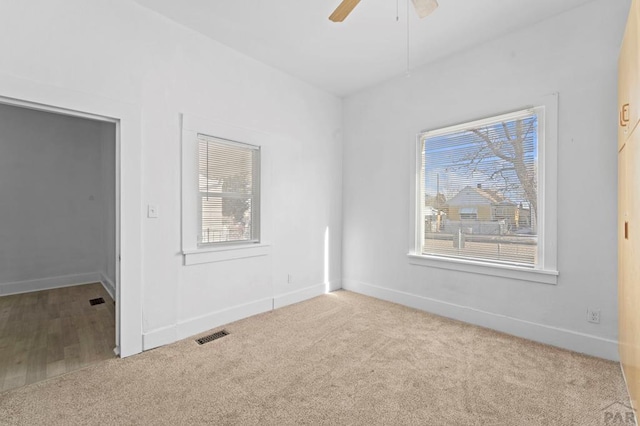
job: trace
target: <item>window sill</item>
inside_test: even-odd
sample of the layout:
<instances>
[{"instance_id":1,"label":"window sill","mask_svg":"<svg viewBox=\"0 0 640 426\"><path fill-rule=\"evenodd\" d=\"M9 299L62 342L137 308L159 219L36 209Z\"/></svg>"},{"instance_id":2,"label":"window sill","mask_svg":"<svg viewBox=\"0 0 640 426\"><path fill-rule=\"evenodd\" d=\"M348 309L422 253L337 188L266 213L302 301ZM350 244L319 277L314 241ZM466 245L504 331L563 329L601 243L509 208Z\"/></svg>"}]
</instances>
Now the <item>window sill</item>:
<instances>
[{"instance_id":1,"label":"window sill","mask_svg":"<svg viewBox=\"0 0 640 426\"><path fill-rule=\"evenodd\" d=\"M492 264L481 262L460 259L456 259L425 255L420 255L413 253L408 254L410 264L420 266L438 268L478 274L501 277L553 285L557 284L559 272L552 270L529 269L529 268L505 265Z\"/></svg>"},{"instance_id":2,"label":"window sill","mask_svg":"<svg viewBox=\"0 0 640 426\"><path fill-rule=\"evenodd\" d=\"M270 254L270 245L265 243L252 243L254 244L231 245L219 247L207 247L191 250L183 250L184 262L186 266L191 265L226 261L254 257L265 256Z\"/></svg>"}]
</instances>

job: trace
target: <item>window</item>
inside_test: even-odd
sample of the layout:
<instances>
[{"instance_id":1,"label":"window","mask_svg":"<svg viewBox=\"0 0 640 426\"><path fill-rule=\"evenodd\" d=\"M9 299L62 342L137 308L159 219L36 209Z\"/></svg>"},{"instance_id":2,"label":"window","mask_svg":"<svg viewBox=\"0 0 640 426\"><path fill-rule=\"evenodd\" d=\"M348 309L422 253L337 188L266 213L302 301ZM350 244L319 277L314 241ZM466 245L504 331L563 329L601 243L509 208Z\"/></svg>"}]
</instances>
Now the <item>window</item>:
<instances>
[{"instance_id":1,"label":"window","mask_svg":"<svg viewBox=\"0 0 640 426\"><path fill-rule=\"evenodd\" d=\"M473 207L464 207L460 209L459 210L459 216L461 221L464 220L477 220L478 218L477 208Z\"/></svg>"},{"instance_id":2,"label":"window","mask_svg":"<svg viewBox=\"0 0 640 426\"><path fill-rule=\"evenodd\" d=\"M269 149L275 142L274 136L255 130L188 114L181 114L181 247L185 266L267 256L271 253L270 245L263 240L269 238L270 210L261 208L263 196L270 186L268 157Z\"/></svg>"},{"instance_id":3,"label":"window","mask_svg":"<svg viewBox=\"0 0 640 426\"><path fill-rule=\"evenodd\" d=\"M259 174L260 152L259 147L205 135L198 133L198 177L200 224L198 238L198 245L214 245L244 242L259 242Z\"/></svg>"},{"instance_id":4,"label":"window","mask_svg":"<svg viewBox=\"0 0 640 426\"><path fill-rule=\"evenodd\" d=\"M554 277L540 279L541 282L555 283L557 273L555 240L556 226L556 158L557 94L544 99L541 106L445 128L423 132L418 135L416 186L416 249L410 256L421 259L412 263L430 266L440 266L444 263L458 265L448 269L457 269L460 264L473 265L471 269L461 269L475 272L475 267L501 270L542 272Z\"/></svg>"}]
</instances>

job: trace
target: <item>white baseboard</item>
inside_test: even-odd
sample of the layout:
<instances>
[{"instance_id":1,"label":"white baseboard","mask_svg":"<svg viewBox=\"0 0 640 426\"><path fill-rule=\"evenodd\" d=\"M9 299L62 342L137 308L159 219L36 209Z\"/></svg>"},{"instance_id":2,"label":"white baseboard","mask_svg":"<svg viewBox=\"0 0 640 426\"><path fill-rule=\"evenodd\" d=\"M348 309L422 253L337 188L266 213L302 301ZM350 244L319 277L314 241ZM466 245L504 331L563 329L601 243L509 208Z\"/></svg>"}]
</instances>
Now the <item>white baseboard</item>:
<instances>
[{"instance_id":1,"label":"white baseboard","mask_svg":"<svg viewBox=\"0 0 640 426\"><path fill-rule=\"evenodd\" d=\"M142 346L143 351L152 349L172 343L178 340L177 335L177 325L172 325L162 328L156 329L147 333L143 333L143 342Z\"/></svg>"},{"instance_id":2,"label":"white baseboard","mask_svg":"<svg viewBox=\"0 0 640 426\"><path fill-rule=\"evenodd\" d=\"M325 284L319 284L276 296L272 298L265 298L197 317L181 321L177 324L153 330L143 334L143 350L148 350L190 337L211 329L258 314L313 298L325 293L326 289Z\"/></svg>"},{"instance_id":3,"label":"white baseboard","mask_svg":"<svg viewBox=\"0 0 640 426\"><path fill-rule=\"evenodd\" d=\"M100 275L101 277L100 281L105 289L109 294L111 298L115 301L116 297L116 291L115 284L108 278L104 272L103 271Z\"/></svg>"},{"instance_id":4,"label":"white baseboard","mask_svg":"<svg viewBox=\"0 0 640 426\"><path fill-rule=\"evenodd\" d=\"M143 334L143 350L147 350L168 344L241 319L272 310L272 298L265 298L208 314L178 322L178 324L151 331Z\"/></svg>"},{"instance_id":5,"label":"white baseboard","mask_svg":"<svg viewBox=\"0 0 640 426\"><path fill-rule=\"evenodd\" d=\"M289 305L297 303L325 294L326 290L325 284L320 284L313 286L307 287L302 289L275 296L273 300L273 305L275 309L283 307Z\"/></svg>"},{"instance_id":6,"label":"white baseboard","mask_svg":"<svg viewBox=\"0 0 640 426\"><path fill-rule=\"evenodd\" d=\"M90 283L101 282L101 273L97 272L89 273L69 275L31 280L5 283L0 283L0 295L2 296L54 289Z\"/></svg>"},{"instance_id":7,"label":"white baseboard","mask_svg":"<svg viewBox=\"0 0 640 426\"><path fill-rule=\"evenodd\" d=\"M177 336L178 340L183 339L232 322L272 310L272 298L265 298L259 300L218 311L202 316L178 322L177 327Z\"/></svg>"},{"instance_id":8,"label":"white baseboard","mask_svg":"<svg viewBox=\"0 0 640 426\"><path fill-rule=\"evenodd\" d=\"M618 342L596 336L532 322L480 310L466 306L458 305L417 295L381 287L352 280L343 280L343 288L347 290L421 310L438 315L477 325L546 344L614 361L619 361L618 348Z\"/></svg>"}]
</instances>

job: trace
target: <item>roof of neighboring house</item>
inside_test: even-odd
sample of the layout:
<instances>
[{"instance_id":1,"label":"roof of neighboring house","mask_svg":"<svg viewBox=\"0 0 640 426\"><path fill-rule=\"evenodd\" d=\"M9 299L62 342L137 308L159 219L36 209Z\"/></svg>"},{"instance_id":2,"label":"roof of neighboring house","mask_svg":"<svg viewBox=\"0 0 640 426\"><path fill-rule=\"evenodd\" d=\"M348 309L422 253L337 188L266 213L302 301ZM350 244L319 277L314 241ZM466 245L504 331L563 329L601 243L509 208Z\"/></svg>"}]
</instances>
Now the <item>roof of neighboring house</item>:
<instances>
[{"instance_id":1,"label":"roof of neighboring house","mask_svg":"<svg viewBox=\"0 0 640 426\"><path fill-rule=\"evenodd\" d=\"M471 186L467 186L447 202L448 205L453 206L485 205L502 204L506 204L510 205L514 204L496 191L495 190L479 188Z\"/></svg>"}]
</instances>

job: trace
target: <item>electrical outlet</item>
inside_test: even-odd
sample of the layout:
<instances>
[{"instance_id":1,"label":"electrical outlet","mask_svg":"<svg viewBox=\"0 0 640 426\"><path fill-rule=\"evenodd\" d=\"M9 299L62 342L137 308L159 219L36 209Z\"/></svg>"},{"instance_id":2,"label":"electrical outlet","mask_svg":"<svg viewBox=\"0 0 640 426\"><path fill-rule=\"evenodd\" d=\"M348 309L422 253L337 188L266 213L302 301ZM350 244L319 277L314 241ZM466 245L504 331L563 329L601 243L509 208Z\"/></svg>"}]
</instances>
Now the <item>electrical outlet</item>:
<instances>
[{"instance_id":1,"label":"electrical outlet","mask_svg":"<svg viewBox=\"0 0 640 426\"><path fill-rule=\"evenodd\" d=\"M600 310L587 309L587 321L593 323L599 324L600 322Z\"/></svg>"},{"instance_id":2,"label":"electrical outlet","mask_svg":"<svg viewBox=\"0 0 640 426\"><path fill-rule=\"evenodd\" d=\"M289 284L293 282L293 276L290 274L288 274L287 279L287 283L289 283Z\"/></svg>"},{"instance_id":3,"label":"electrical outlet","mask_svg":"<svg viewBox=\"0 0 640 426\"><path fill-rule=\"evenodd\" d=\"M148 206L147 217L150 218L158 218L159 216L158 206L156 205L149 204Z\"/></svg>"}]
</instances>

